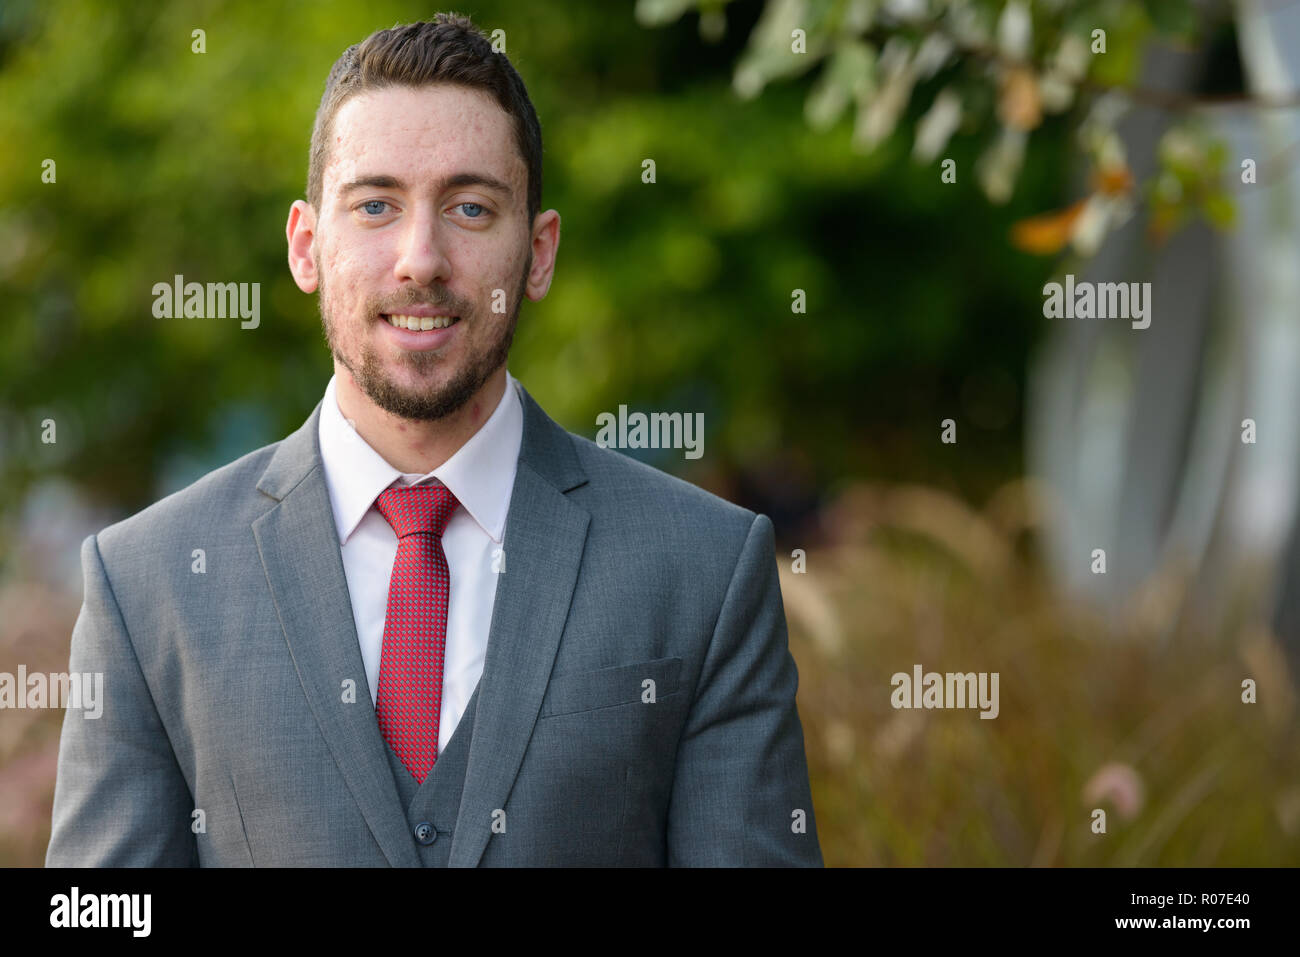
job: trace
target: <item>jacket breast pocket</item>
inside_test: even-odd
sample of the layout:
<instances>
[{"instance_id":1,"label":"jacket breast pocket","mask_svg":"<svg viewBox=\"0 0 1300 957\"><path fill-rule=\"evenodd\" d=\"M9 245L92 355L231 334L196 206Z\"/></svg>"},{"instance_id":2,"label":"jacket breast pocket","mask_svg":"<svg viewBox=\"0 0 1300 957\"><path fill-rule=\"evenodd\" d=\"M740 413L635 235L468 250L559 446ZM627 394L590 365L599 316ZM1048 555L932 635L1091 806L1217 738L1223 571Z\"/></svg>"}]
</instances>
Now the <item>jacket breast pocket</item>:
<instances>
[{"instance_id":1,"label":"jacket breast pocket","mask_svg":"<svg viewBox=\"0 0 1300 957\"><path fill-rule=\"evenodd\" d=\"M645 701L645 695L653 688L655 701L678 692L682 658L672 657L552 676L540 710L539 717L578 713ZM648 678L654 685L646 684Z\"/></svg>"}]
</instances>

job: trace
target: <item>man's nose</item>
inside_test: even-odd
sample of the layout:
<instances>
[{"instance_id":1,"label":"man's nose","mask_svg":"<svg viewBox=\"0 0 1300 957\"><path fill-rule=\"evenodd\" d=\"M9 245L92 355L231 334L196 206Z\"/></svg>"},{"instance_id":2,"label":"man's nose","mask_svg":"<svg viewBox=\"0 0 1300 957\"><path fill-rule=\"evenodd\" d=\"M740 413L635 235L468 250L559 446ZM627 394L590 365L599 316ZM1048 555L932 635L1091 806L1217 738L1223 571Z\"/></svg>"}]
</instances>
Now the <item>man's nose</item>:
<instances>
[{"instance_id":1,"label":"man's nose","mask_svg":"<svg viewBox=\"0 0 1300 957\"><path fill-rule=\"evenodd\" d=\"M402 282L409 281L422 286L431 286L436 281L447 282L450 278L450 260L444 248L445 238L436 212L430 207L422 207L414 210L407 216L400 245L400 250L395 266L395 277Z\"/></svg>"}]
</instances>

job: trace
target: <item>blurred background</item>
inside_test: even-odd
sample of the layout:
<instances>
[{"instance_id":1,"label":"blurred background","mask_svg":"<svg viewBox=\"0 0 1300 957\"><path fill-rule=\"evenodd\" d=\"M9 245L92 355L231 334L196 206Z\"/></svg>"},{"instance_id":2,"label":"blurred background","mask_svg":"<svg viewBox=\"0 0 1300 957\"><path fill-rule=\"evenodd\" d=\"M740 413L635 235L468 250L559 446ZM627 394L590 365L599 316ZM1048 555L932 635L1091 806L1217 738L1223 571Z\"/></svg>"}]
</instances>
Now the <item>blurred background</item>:
<instances>
[{"instance_id":1,"label":"blurred background","mask_svg":"<svg viewBox=\"0 0 1300 957\"><path fill-rule=\"evenodd\" d=\"M597 414L619 408L703 411L705 453L625 451L773 518L821 845L827 865L1283 865L1300 863L1300 767L1295 704L1300 628L1300 551L1294 532L1300 480L1300 5L1281 0L1074 2L1070 0L796 0L472 3L454 8L504 38L543 123L544 207L561 211L564 236L548 298L523 310L509 367L557 422L594 439ZM332 61L373 30L429 17L438 7L412 3L199 2L152 5L55 0L6 0L0 7L0 589L0 672L63 672L81 596L81 539L302 424L332 372L314 297L301 295L287 271L284 229L289 203L303 195L311 123ZM48 839L61 710L0 710L0 865L41 865ZM261 322L154 318L152 286L179 273L188 280L261 283ZM1000 673L1000 712L893 709L891 675L925 671ZM1045 284L1074 281L1151 283L1151 322L1045 317Z\"/></svg>"}]
</instances>

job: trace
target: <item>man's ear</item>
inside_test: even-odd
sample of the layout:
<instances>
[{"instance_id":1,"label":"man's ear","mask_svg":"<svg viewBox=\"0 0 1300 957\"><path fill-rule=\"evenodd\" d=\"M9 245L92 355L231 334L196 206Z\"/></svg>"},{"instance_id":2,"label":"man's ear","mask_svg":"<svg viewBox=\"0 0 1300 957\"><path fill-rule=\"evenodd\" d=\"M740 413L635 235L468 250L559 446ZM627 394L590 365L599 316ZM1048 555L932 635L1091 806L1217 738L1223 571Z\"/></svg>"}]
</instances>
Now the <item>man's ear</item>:
<instances>
[{"instance_id":1,"label":"man's ear","mask_svg":"<svg viewBox=\"0 0 1300 957\"><path fill-rule=\"evenodd\" d=\"M546 295L553 276L560 237L560 215L556 210L552 209L539 214L535 221L531 243L532 265L527 278L526 295L531 301L539 301Z\"/></svg>"},{"instance_id":2,"label":"man's ear","mask_svg":"<svg viewBox=\"0 0 1300 957\"><path fill-rule=\"evenodd\" d=\"M314 209L303 200L296 200L291 206L286 226L286 235L288 243L288 261L290 270L297 285L305 293L313 293L318 287L319 279L313 254L316 235L316 218Z\"/></svg>"}]
</instances>

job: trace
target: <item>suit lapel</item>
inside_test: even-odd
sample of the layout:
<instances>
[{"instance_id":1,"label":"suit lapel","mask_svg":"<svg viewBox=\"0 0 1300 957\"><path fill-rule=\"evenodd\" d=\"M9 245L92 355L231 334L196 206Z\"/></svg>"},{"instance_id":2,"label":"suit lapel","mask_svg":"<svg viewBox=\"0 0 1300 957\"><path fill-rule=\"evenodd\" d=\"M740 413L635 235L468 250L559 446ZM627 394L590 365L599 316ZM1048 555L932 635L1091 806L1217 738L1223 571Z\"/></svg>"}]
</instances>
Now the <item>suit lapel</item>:
<instances>
[{"instance_id":1,"label":"suit lapel","mask_svg":"<svg viewBox=\"0 0 1300 957\"><path fill-rule=\"evenodd\" d=\"M569 435L548 417L521 387L520 396L524 412L523 437L504 538L505 572L498 580L463 790L448 865L476 867L490 838L494 811L504 808L523 758L547 686L576 583L591 515L564 494L586 481Z\"/></svg>"},{"instance_id":2,"label":"suit lapel","mask_svg":"<svg viewBox=\"0 0 1300 957\"><path fill-rule=\"evenodd\" d=\"M312 712L346 782L383 853L393 866L421 866L409 832L406 817L388 764L369 693L319 450L318 424L321 407L319 403L305 424L281 443L256 487L279 502L251 526L288 646ZM356 681L356 703L342 703L342 682L347 678Z\"/></svg>"}]
</instances>

